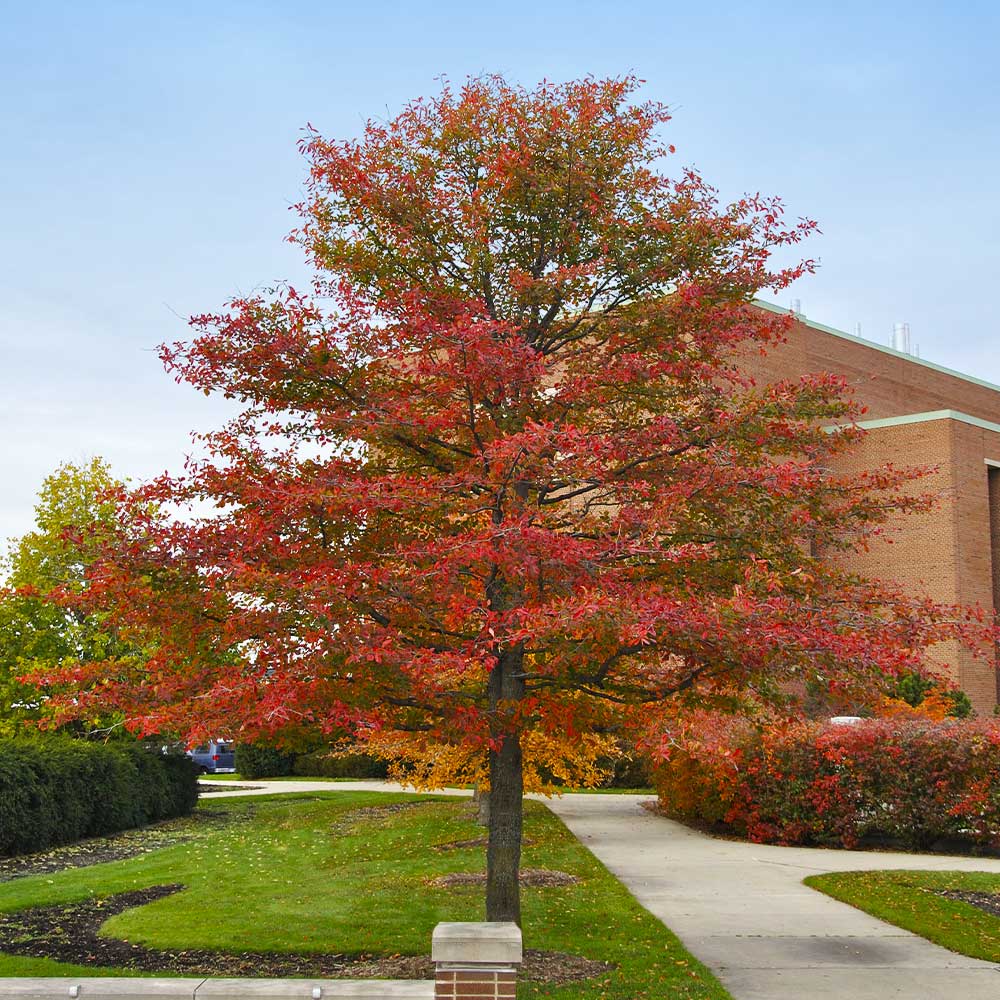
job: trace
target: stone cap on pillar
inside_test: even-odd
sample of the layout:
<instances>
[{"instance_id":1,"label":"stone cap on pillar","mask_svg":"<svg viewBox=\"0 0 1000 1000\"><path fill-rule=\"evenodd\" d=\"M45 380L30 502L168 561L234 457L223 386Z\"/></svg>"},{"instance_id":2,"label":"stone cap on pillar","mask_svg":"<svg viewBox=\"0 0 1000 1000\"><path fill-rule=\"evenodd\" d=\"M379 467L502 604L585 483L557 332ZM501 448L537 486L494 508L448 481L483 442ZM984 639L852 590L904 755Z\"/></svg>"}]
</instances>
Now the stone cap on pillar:
<instances>
[{"instance_id":1,"label":"stone cap on pillar","mask_svg":"<svg viewBox=\"0 0 1000 1000\"><path fill-rule=\"evenodd\" d=\"M519 965L522 961L522 934L519 926L512 922L443 922L435 927L432 937L432 960L437 963L472 965Z\"/></svg>"}]
</instances>

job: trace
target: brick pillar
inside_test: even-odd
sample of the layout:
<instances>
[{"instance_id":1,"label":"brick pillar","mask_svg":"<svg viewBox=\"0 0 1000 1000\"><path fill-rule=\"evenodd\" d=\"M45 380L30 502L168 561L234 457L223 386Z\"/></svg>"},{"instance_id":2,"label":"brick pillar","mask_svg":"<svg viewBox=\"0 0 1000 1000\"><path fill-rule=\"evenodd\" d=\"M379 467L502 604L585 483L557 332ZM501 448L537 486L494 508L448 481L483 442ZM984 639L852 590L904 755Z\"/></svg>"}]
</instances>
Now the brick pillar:
<instances>
[{"instance_id":1,"label":"brick pillar","mask_svg":"<svg viewBox=\"0 0 1000 1000\"><path fill-rule=\"evenodd\" d=\"M435 1000L515 1000L517 971L522 961L522 932L515 923L499 922L474 923L442 923L437 925L432 935L432 959L435 964Z\"/></svg>"}]
</instances>

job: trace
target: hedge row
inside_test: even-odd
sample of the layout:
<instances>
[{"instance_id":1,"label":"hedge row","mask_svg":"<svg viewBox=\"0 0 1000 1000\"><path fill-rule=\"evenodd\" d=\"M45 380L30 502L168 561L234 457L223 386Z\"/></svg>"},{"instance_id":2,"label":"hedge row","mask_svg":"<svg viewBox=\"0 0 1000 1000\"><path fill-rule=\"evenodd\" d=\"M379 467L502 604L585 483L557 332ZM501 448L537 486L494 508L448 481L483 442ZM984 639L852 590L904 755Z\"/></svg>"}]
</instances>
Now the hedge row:
<instances>
[{"instance_id":1,"label":"hedge row","mask_svg":"<svg viewBox=\"0 0 1000 1000\"><path fill-rule=\"evenodd\" d=\"M385 779L388 772L388 762L365 754L349 754L341 756L330 756L328 751L317 751L299 755L294 762L293 773L300 776L366 779Z\"/></svg>"},{"instance_id":2,"label":"hedge row","mask_svg":"<svg viewBox=\"0 0 1000 1000\"><path fill-rule=\"evenodd\" d=\"M830 844L853 847L863 840L887 841L911 848L926 848L942 841L1000 849L1000 724L994 721L874 719L851 725L813 724L760 732L742 725L730 725L706 740L690 740L656 769L655 781L661 806L668 815L706 825L721 825L754 841L784 844Z\"/></svg>"},{"instance_id":3,"label":"hedge row","mask_svg":"<svg viewBox=\"0 0 1000 1000\"><path fill-rule=\"evenodd\" d=\"M319 750L304 753L284 751L269 745L257 743L237 746L234 767L241 777L251 779L289 776L369 779L386 777L388 768L386 762L364 754L354 754L330 756L330 750Z\"/></svg>"},{"instance_id":4,"label":"hedge row","mask_svg":"<svg viewBox=\"0 0 1000 1000\"><path fill-rule=\"evenodd\" d=\"M6 740L0 740L0 856L35 852L88 837L99 836L190 813L198 800L197 771L186 756L156 754L136 744L100 745L77 740Z\"/></svg>"},{"instance_id":5,"label":"hedge row","mask_svg":"<svg viewBox=\"0 0 1000 1000\"><path fill-rule=\"evenodd\" d=\"M295 761L295 754L282 751L276 748L262 744L237 745L235 752L234 768L241 777L251 779L280 777L290 775Z\"/></svg>"}]
</instances>

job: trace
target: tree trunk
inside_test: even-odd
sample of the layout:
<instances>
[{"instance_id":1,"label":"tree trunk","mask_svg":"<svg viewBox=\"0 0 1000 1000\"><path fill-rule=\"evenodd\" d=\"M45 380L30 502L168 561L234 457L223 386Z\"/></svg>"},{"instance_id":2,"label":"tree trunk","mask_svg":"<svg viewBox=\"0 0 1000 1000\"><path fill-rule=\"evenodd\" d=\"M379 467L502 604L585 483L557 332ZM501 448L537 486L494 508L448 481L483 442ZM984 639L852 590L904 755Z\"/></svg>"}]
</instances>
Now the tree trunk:
<instances>
[{"instance_id":1,"label":"tree trunk","mask_svg":"<svg viewBox=\"0 0 1000 1000\"><path fill-rule=\"evenodd\" d=\"M486 915L487 921L521 921L519 875L523 814L523 781L520 736L515 727L504 724L505 706L523 699L524 683L521 678L523 655L518 650L504 652L499 657L489 679L489 698L491 713L491 733L494 745L490 750L490 781L488 825Z\"/></svg>"},{"instance_id":2,"label":"tree trunk","mask_svg":"<svg viewBox=\"0 0 1000 1000\"><path fill-rule=\"evenodd\" d=\"M474 791L473 802L476 809L476 821L478 825L489 828L490 806L490 794L488 790L484 790L477 785Z\"/></svg>"}]
</instances>

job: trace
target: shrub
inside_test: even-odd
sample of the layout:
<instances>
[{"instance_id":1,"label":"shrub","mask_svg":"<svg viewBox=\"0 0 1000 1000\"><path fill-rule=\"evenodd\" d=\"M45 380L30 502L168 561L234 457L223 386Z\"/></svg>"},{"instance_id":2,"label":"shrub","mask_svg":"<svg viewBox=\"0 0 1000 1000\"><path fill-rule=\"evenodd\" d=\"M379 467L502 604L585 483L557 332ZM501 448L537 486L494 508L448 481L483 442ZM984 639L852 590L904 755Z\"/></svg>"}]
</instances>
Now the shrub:
<instances>
[{"instance_id":1,"label":"shrub","mask_svg":"<svg viewBox=\"0 0 1000 1000\"><path fill-rule=\"evenodd\" d=\"M620 755L611 759L599 758L597 762L599 767L608 771L608 777L602 782L600 787L607 788L628 789L649 788L652 784L652 774L648 760L636 752L626 750Z\"/></svg>"},{"instance_id":2,"label":"shrub","mask_svg":"<svg viewBox=\"0 0 1000 1000\"><path fill-rule=\"evenodd\" d=\"M349 754L333 756L328 749L304 754L297 757L294 764L294 773L299 776L368 779L383 779L387 777L389 764L385 761L365 754Z\"/></svg>"},{"instance_id":3,"label":"shrub","mask_svg":"<svg viewBox=\"0 0 1000 1000\"><path fill-rule=\"evenodd\" d=\"M102 835L190 813L198 796L196 769L186 757L153 753L136 744L102 745L67 739L38 740L0 739L0 856L40 851L84 838Z\"/></svg>"},{"instance_id":4,"label":"shrub","mask_svg":"<svg viewBox=\"0 0 1000 1000\"><path fill-rule=\"evenodd\" d=\"M761 731L746 726L731 728L724 743L690 740L656 768L655 781L662 808L669 815L706 824L722 824L754 841L790 844L836 844L851 848L865 838L889 840L911 848L925 848L940 840L958 840L970 844L1000 849L1000 725L994 722L896 718L867 720L854 725L808 724Z\"/></svg>"},{"instance_id":5,"label":"shrub","mask_svg":"<svg viewBox=\"0 0 1000 1000\"><path fill-rule=\"evenodd\" d=\"M242 777L251 779L279 777L292 775L296 755L265 744L248 744L236 746L234 768Z\"/></svg>"},{"instance_id":6,"label":"shrub","mask_svg":"<svg viewBox=\"0 0 1000 1000\"><path fill-rule=\"evenodd\" d=\"M897 682L894 696L915 708L924 704L928 697L935 694L944 699L947 715L956 718L967 718L973 715L972 701L963 690L942 688L938 682L915 673L902 674Z\"/></svg>"},{"instance_id":7,"label":"shrub","mask_svg":"<svg viewBox=\"0 0 1000 1000\"><path fill-rule=\"evenodd\" d=\"M190 814L197 803L199 792L197 767L193 763L190 758L183 754L173 753L159 756L160 769L165 785L165 816L182 816Z\"/></svg>"}]
</instances>

